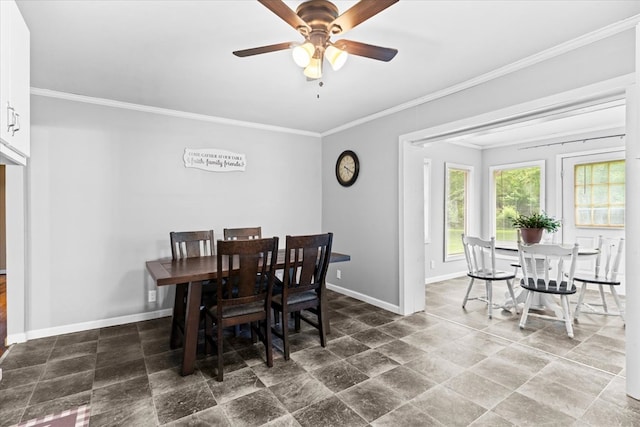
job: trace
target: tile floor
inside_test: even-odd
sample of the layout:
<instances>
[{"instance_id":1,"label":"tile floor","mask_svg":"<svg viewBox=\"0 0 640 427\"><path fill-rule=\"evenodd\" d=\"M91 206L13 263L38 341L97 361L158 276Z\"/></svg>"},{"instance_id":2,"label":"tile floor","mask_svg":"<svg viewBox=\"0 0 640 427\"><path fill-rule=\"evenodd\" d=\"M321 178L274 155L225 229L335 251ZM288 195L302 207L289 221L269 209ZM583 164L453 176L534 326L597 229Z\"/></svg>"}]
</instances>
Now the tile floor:
<instances>
[{"instance_id":1,"label":"tile floor","mask_svg":"<svg viewBox=\"0 0 640 427\"><path fill-rule=\"evenodd\" d=\"M401 317L337 293L330 292L331 324L332 331L327 348L320 347L316 330L308 328L292 336L292 360L285 362L277 350L273 369L265 367L262 344L252 346L247 336L229 337L225 343L225 380L221 384L215 380L215 357L199 357L196 374L186 377L179 376L180 352L168 350L169 317L155 320L47 338L13 346L0 363L5 375L0 384L0 427L85 404L91 405L90 426L222 425L235 426L366 426L497 426L520 425L590 426L640 425L640 402L627 397L624 391L624 327L620 318L584 314L575 326L576 339L568 339L561 323L531 318L525 330L518 329L519 316L497 309L492 320L487 318L485 303L470 300L465 311L460 306L468 280L461 278L426 286L427 312ZM493 295L500 295L507 290L496 283Z\"/></svg>"}]
</instances>

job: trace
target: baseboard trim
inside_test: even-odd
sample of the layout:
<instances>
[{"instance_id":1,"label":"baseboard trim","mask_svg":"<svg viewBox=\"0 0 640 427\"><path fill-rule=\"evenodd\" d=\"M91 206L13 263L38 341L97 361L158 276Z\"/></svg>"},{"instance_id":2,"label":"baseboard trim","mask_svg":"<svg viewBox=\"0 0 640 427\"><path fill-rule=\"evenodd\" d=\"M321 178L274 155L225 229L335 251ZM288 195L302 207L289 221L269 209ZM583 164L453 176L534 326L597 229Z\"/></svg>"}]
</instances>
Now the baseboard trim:
<instances>
[{"instance_id":1,"label":"baseboard trim","mask_svg":"<svg viewBox=\"0 0 640 427\"><path fill-rule=\"evenodd\" d=\"M147 312L105 319L66 325L29 331L25 333L7 335L7 343L11 344L24 342L29 340L83 331L88 330L144 321L169 316L172 314L172 309L164 309L151 312Z\"/></svg>"},{"instance_id":2,"label":"baseboard trim","mask_svg":"<svg viewBox=\"0 0 640 427\"><path fill-rule=\"evenodd\" d=\"M172 309L165 309L155 311L92 321L34 330L23 333L12 334L8 335L6 340L7 344L12 344L24 342L30 340L100 328L119 325L170 316L172 313ZM327 283L327 289L331 290L356 299L397 314L402 314L399 306L372 297L331 283ZM433 283L463 276L467 273L459 272L426 278L425 283Z\"/></svg>"},{"instance_id":3,"label":"baseboard trim","mask_svg":"<svg viewBox=\"0 0 640 427\"><path fill-rule=\"evenodd\" d=\"M7 347L12 344L24 342L27 340L26 335L25 333L21 333L17 334L13 334L7 335L7 336L5 340L5 346Z\"/></svg>"},{"instance_id":4,"label":"baseboard trim","mask_svg":"<svg viewBox=\"0 0 640 427\"><path fill-rule=\"evenodd\" d=\"M356 299L397 314L402 314L398 305L394 305L358 292L348 289L329 283L326 284L327 289L334 291L339 293Z\"/></svg>"},{"instance_id":5,"label":"baseboard trim","mask_svg":"<svg viewBox=\"0 0 640 427\"><path fill-rule=\"evenodd\" d=\"M443 275L436 276L430 277L425 277L425 284L435 283L438 282L457 278L466 276L467 272L463 271L464 272L456 272Z\"/></svg>"}]
</instances>

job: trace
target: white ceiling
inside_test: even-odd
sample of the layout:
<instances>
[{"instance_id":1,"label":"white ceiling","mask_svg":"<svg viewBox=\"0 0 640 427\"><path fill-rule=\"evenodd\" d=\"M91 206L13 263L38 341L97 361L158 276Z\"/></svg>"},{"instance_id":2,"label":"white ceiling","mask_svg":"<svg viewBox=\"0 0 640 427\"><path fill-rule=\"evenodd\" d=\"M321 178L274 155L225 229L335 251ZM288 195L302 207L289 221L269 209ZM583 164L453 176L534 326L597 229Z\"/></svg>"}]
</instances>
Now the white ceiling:
<instances>
[{"instance_id":1,"label":"white ceiling","mask_svg":"<svg viewBox=\"0 0 640 427\"><path fill-rule=\"evenodd\" d=\"M352 56L342 70L335 72L326 66L322 87L315 81L307 81L287 50L245 58L234 57L231 52L235 50L302 39L298 33L257 1L118 1L114 0L98 1L17 0L31 33L32 87L316 133L324 132L446 89L640 13L640 1L516 1L433 1L403 0L345 34L344 38L399 49L398 56L388 63ZM357 2L339 0L336 4L342 13ZM286 1L294 10L301 1Z\"/></svg>"},{"instance_id":2,"label":"white ceiling","mask_svg":"<svg viewBox=\"0 0 640 427\"><path fill-rule=\"evenodd\" d=\"M582 135L593 133L599 136L624 134L626 110L625 101L621 99L558 113L552 113L543 116L479 130L466 132L450 138L442 138L448 142L469 146L482 149L510 145L539 142L545 140L560 139L569 141Z\"/></svg>"}]
</instances>

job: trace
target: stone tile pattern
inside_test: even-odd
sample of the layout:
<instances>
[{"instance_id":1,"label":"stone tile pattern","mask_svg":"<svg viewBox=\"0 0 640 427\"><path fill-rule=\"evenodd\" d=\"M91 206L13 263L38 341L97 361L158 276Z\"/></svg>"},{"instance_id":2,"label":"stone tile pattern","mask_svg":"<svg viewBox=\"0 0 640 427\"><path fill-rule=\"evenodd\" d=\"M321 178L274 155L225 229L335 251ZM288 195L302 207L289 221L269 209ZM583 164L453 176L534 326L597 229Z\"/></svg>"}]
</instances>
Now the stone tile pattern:
<instances>
[{"instance_id":1,"label":"stone tile pattern","mask_svg":"<svg viewBox=\"0 0 640 427\"><path fill-rule=\"evenodd\" d=\"M575 326L576 339L568 339L560 322L531 320L523 331L518 326L519 316L496 308L492 320L487 317L485 303L470 300L465 311L460 307L467 281L461 278L426 285L426 312L403 317L337 293L329 292L331 331L327 348L320 347L317 331L303 324L302 331L291 335L291 361L283 361L280 341L275 340L274 367L266 367L262 344L252 344L248 333L229 331L224 344L225 381L216 382L216 356L205 356L201 345L195 374L183 378L179 373L181 351L168 348L170 317L35 340L13 346L0 362L4 377L0 384L0 426L6 426L89 404L91 426L183 426L192 425L257 426L261 425L318 426L582 425L587 426L640 425L640 403L624 394L624 328L620 318L582 314ZM494 283L494 296L501 296L502 289Z\"/></svg>"}]
</instances>

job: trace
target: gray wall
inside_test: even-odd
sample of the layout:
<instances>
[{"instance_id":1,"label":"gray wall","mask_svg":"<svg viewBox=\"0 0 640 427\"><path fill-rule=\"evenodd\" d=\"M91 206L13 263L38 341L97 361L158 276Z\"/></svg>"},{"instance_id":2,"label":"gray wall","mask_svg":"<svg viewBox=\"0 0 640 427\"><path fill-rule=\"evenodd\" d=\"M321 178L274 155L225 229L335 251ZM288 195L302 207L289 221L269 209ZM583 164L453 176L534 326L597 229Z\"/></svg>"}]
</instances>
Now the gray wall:
<instances>
[{"instance_id":1,"label":"gray wall","mask_svg":"<svg viewBox=\"0 0 640 427\"><path fill-rule=\"evenodd\" d=\"M397 117L386 117L363 126L323 138L322 149L323 188L322 203L323 226L335 232L334 242L351 255L351 262L331 267L326 280L345 289L394 305L398 305L398 176ZM342 187L337 181L335 175L335 162L340 153L347 148L356 152L360 161L360 172L356 183L350 187ZM338 268L342 271L341 279L337 279L336 272Z\"/></svg>"},{"instance_id":2,"label":"gray wall","mask_svg":"<svg viewBox=\"0 0 640 427\"><path fill-rule=\"evenodd\" d=\"M398 267L398 184L399 180L398 157L398 136L411 132L493 111L634 72L634 42L633 31L628 31L477 86L347 130L324 137L322 146L323 214L323 228L337 231L339 242L347 242L345 247L352 256L352 261L341 266L343 280L335 281L335 267L331 267L328 280L348 290L366 294L375 300L397 305L399 300ZM341 188L336 182L334 174L335 161L339 153L346 149L353 149L360 156L362 173L357 183L349 188Z\"/></svg>"},{"instance_id":3,"label":"gray wall","mask_svg":"<svg viewBox=\"0 0 640 427\"><path fill-rule=\"evenodd\" d=\"M169 296L162 290L158 304L147 304L146 289L154 289L145 270L144 261L170 255L169 231L212 229L220 237L224 227L261 225L265 236L321 232L321 158L320 138L237 127L35 96L32 100L32 153L29 169L30 286L26 304L27 330L42 335L46 329L154 311L173 306ZM247 154L246 172L210 172L184 167L183 153L185 148L217 148Z\"/></svg>"}]
</instances>

